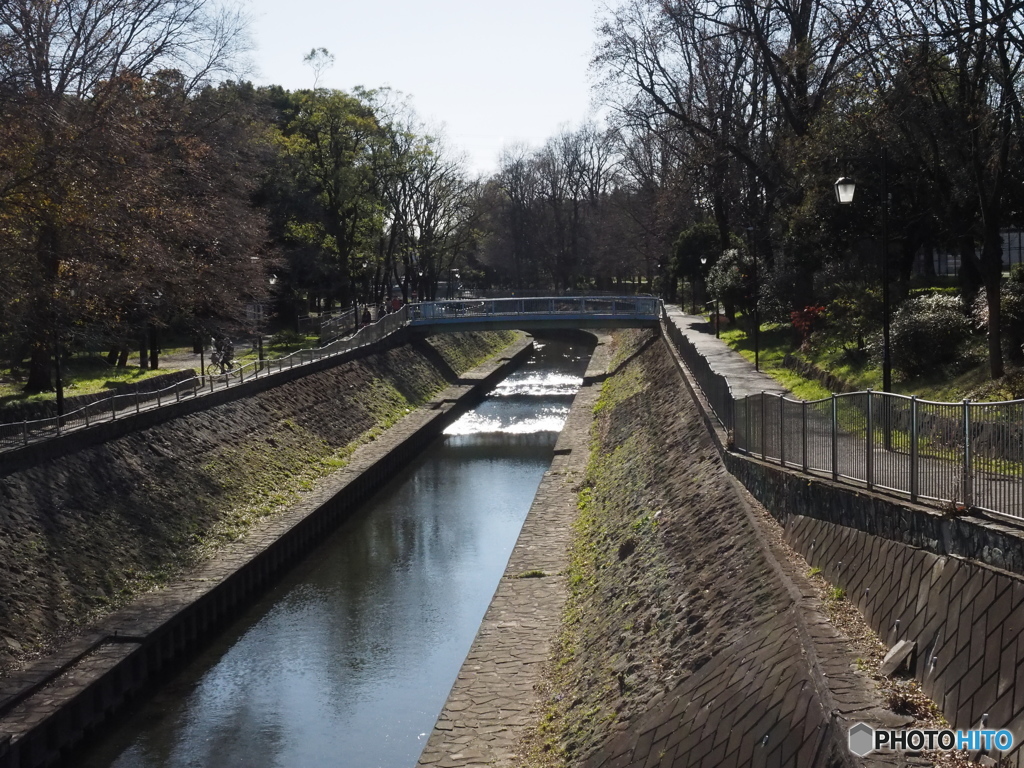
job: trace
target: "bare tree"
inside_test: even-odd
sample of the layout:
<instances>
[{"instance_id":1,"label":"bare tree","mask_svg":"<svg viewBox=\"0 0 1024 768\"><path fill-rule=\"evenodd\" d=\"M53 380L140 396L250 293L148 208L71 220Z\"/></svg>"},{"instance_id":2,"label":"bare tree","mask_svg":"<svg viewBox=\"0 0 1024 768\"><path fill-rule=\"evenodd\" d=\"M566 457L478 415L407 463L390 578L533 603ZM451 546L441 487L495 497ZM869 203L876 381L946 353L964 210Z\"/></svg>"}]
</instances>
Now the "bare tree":
<instances>
[{"instance_id":1,"label":"bare tree","mask_svg":"<svg viewBox=\"0 0 1024 768\"><path fill-rule=\"evenodd\" d=\"M1021 180L1019 143L1024 122L1019 92L1024 64L1024 3L1019 0L943 0L923 4L902 0L892 0L874 32L881 54L875 61L899 61L899 67L872 66L873 88L886 95L882 104L886 121L901 138L904 150L929 179L936 219L956 242L965 265L979 274L986 290L990 373L993 378L1002 377L1001 312L1002 249L1000 231L1006 224L1011 195Z\"/></svg>"},{"instance_id":2,"label":"bare tree","mask_svg":"<svg viewBox=\"0 0 1024 768\"><path fill-rule=\"evenodd\" d=\"M21 300L23 324L33 351L27 390L50 389L49 358L61 345L59 313L66 296L84 297L64 285L73 265L94 250L81 248L82 243L110 242L90 222L105 220L94 210L100 205L110 206L121 190L109 185L116 166L130 156L138 166L140 178L156 179L144 166L159 154L160 142L150 142L148 160L134 152L136 127L146 123L139 115L147 111L147 79L162 71L175 71L185 97L216 74L225 72L241 49L242 20L236 11L223 11L206 0L6 0L0 6L0 120L20 127L17 149L0 160L8 160L0 169L0 202L16 208L30 295ZM132 220L132 208L129 202L119 208L124 220Z\"/></svg>"}]
</instances>

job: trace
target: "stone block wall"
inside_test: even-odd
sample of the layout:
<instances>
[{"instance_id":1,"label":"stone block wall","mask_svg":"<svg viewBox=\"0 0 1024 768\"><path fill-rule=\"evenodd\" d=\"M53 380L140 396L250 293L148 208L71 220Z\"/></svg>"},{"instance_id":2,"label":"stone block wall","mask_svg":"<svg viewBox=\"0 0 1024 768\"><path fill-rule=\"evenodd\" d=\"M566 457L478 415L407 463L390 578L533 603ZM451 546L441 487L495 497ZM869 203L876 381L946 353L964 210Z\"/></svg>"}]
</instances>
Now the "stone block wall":
<instances>
[{"instance_id":1,"label":"stone block wall","mask_svg":"<svg viewBox=\"0 0 1024 768\"><path fill-rule=\"evenodd\" d=\"M1024 649L1024 577L1020 572L1024 554L1020 532L1013 526L978 517L947 517L937 510L914 506L732 454L728 455L729 467L784 525L789 543L832 584L843 589L888 647L904 639L916 643L913 671L925 691L956 729L1010 729L1018 746L1009 755L1009 765L1024 766ZM992 758L1007 757L993 750Z\"/></svg>"},{"instance_id":2,"label":"stone block wall","mask_svg":"<svg viewBox=\"0 0 1024 768\"><path fill-rule=\"evenodd\" d=\"M890 648L902 639L916 642L914 671L926 694L941 707L948 721L957 728L1009 729L1019 742L1024 732L1024 578L952 556L942 556L850 528L802 516L791 516L786 527L789 542L832 583L842 588ZM1017 749L1014 765L1024 764L1022 751Z\"/></svg>"},{"instance_id":3,"label":"stone block wall","mask_svg":"<svg viewBox=\"0 0 1024 768\"><path fill-rule=\"evenodd\" d=\"M1015 736L1015 748L1008 754L990 753L988 763L1024 767L1024 527L986 515L951 515L761 461L726 450L727 437L677 358L679 370L728 469L783 526L788 543L833 584L843 589L885 643L891 647L903 639L917 643L912 672L955 729L1009 729Z\"/></svg>"}]
</instances>

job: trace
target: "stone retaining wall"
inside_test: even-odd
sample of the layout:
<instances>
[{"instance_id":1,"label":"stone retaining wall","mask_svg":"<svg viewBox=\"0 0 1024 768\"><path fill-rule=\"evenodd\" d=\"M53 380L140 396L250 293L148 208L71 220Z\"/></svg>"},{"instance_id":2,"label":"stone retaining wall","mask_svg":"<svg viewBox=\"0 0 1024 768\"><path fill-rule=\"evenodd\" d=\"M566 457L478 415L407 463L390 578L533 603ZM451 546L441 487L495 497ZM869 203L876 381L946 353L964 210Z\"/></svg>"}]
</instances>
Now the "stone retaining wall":
<instances>
[{"instance_id":1,"label":"stone retaining wall","mask_svg":"<svg viewBox=\"0 0 1024 768\"><path fill-rule=\"evenodd\" d=\"M587 768L621 768L773 765L809 768L890 764L877 755L857 760L846 748L846 730L861 719L894 728L909 721L887 710L871 680L858 668L848 642L830 625L804 568L783 549L779 529L748 497L726 470L682 381L674 375L681 362L668 345L654 344L637 353L605 386L611 396L598 417L596 456L617 457L628 476L649 474L639 491L621 500L603 477L594 477L593 499L608 499L595 527L596 592L576 609L601 629L601 637L585 636L578 642L591 656L602 653L579 677L583 691L599 687L602 668L621 665L616 713L598 749L578 762ZM635 553L616 557L615 548L627 531L634 531ZM640 679L661 666L660 690ZM646 695L635 704L629 702L630 690L640 688ZM637 527L653 513L658 525ZM584 707L594 704L583 692Z\"/></svg>"},{"instance_id":2,"label":"stone retaining wall","mask_svg":"<svg viewBox=\"0 0 1024 768\"><path fill-rule=\"evenodd\" d=\"M972 757L990 764L1024 766L1024 671L1024 532L1019 526L985 515L948 515L941 510L907 503L724 450L728 438L711 415L705 400L690 384L708 427L728 468L783 526L788 543L835 586L842 588L887 646L906 639L917 644L912 672L954 728L1010 729L1019 747L1009 755L973 753Z\"/></svg>"},{"instance_id":3,"label":"stone retaining wall","mask_svg":"<svg viewBox=\"0 0 1024 768\"><path fill-rule=\"evenodd\" d=\"M53 763L169 668L176 666L322 540L326 532L334 527L459 415L530 353L531 342L519 342L502 357L459 377L459 381L353 454L348 465L329 479L299 506L275 518L248 537L225 548L216 558L167 588L144 595L132 605L107 617L95 628L55 654L0 682L0 768L33 768Z\"/></svg>"},{"instance_id":4,"label":"stone retaining wall","mask_svg":"<svg viewBox=\"0 0 1024 768\"><path fill-rule=\"evenodd\" d=\"M888 647L904 639L916 643L914 675L954 728L1010 729L1019 744L1024 743L1024 537L1018 528L981 517L948 517L939 511L898 502L730 453L726 465L784 525L788 542L833 584L843 589ZM1024 766L1024 751L1018 748L1012 752L1010 765Z\"/></svg>"}]
</instances>

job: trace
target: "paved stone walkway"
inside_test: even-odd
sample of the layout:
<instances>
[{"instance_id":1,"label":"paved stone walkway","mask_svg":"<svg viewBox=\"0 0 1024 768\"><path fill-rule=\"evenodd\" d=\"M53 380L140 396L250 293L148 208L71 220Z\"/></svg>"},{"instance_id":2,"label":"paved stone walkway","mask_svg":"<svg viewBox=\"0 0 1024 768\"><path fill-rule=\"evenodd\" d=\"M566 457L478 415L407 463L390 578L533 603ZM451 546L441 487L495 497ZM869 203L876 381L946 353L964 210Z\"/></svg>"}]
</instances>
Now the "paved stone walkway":
<instances>
[{"instance_id":1,"label":"paved stone walkway","mask_svg":"<svg viewBox=\"0 0 1024 768\"><path fill-rule=\"evenodd\" d=\"M888 450L880 441L881 428L876 425L876 441L869 451L864 430L863 405L846 400L840 410L836 472L844 481L891 493L905 499L910 497L911 465L909 439L905 432L897 439L903 444L900 450ZM831 478L833 469L831 412L828 405L808 407L807 440L802 445L796 412L788 410L789 430L776 431L779 418L778 400L769 398L764 401L768 416L764 433L767 445L763 454L759 449L762 429L754 424L760 419L761 407L756 400L751 406L754 422L744 424L741 406L737 404L735 435L737 446L749 445L751 454L773 461L780 460L780 441L784 441L784 454L790 465L799 468L804 461L802 451L807 450L807 471ZM708 362L712 370L726 377L735 399L762 393L793 395L774 379L754 369L754 365L714 336L714 329L703 316L688 315L678 307L665 307L669 320ZM1024 496L1019 491L1021 477L1019 473L992 470L983 472L976 466L971 476L972 503L981 508L1024 519ZM951 460L921 455L917 465L917 502L938 503L940 499L963 502L963 465L960 459ZM910 415L898 406L893 415L906 424ZM882 411L876 410L875 425L880 423ZM993 438L975 437L980 444ZM929 418L936 418L938 413L933 411ZM882 408L875 399L875 409Z\"/></svg>"},{"instance_id":2,"label":"paved stone walkway","mask_svg":"<svg viewBox=\"0 0 1024 768\"><path fill-rule=\"evenodd\" d=\"M567 550L571 540L577 500L575 487L587 468L589 432L600 384L585 385L575 397L569 418L558 439L551 467L545 474L492 602L418 765L445 768L505 767L515 764L516 749L529 726L537 722L537 709L541 702L535 686L541 678L560 619L566 597ZM596 348L587 372L587 381L606 372L610 353L606 342Z\"/></svg>"},{"instance_id":3,"label":"paved stone walkway","mask_svg":"<svg viewBox=\"0 0 1024 768\"><path fill-rule=\"evenodd\" d=\"M707 360L713 370L727 378L734 397L739 398L763 392L776 393L789 393L787 389L766 374L755 370L753 363L731 349L720 339L715 337L713 326L703 316L687 314L680 307L666 305L666 313L669 319L689 340Z\"/></svg>"}]
</instances>

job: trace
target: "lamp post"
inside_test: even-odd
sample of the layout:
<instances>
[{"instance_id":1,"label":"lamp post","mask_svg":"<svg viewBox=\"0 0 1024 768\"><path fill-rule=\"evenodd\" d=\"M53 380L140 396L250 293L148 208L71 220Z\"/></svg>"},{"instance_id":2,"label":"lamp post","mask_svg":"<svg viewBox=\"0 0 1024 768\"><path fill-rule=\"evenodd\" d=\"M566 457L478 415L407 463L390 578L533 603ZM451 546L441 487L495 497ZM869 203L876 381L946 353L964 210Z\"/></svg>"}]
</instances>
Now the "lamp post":
<instances>
[{"instance_id":1,"label":"lamp post","mask_svg":"<svg viewBox=\"0 0 1024 768\"><path fill-rule=\"evenodd\" d=\"M883 392L891 392L890 319L888 232L888 214L889 198L887 177L888 169L887 149L882 147L880 159L881 181L881 227L883 322L883 383L882 388ZM841 204L851 204L855 195L856 183L852 178L842 177L836 181L834 186L837 201Z\"/></svg>"},{"instance_id":2,"label":"lamp post","mask_svg":"<svg viewBox=\"0 0 1024 768\"><path fill-rule=\"evenodd\" d=\"M693 277L691 277L691 314L695 315L697 314L696 291L696 279ZM702 261L703 264L703 258Z\"/></svg>"},{"instance_id":3,"label":"lamp post","mask_svg":"<svg viewBox=\"0 0 1024 768\"><path fill-rule=\"evenodd\" d=\"M714 323L716 338L720 338L720 317L718 305L718 299L716 295L713 301ZM702 266L706 266L708 260L706 255L701 257L700 261ZM706 275L702 279L706 288ZM705 296L707 291L705 290ZM707 302L711 304L712 302Z\"/></svg>"},{"instance_id":4,"label":"lamp post","mask_svg":"<svg viewBox=\"0 0 1024 768\"><path fill-rule=\"evenodd\" d=\"M749 226L746 229L748 237L748 246L753 261L754 299L754 341L755 363L755 371L759 371L759 329L760 325L759 316L759 286L758 261L753 241L753 227Z\"/></svg>"}]
</instances>

